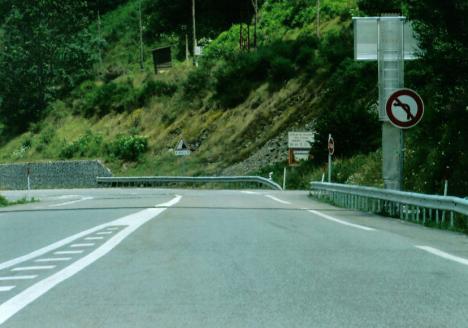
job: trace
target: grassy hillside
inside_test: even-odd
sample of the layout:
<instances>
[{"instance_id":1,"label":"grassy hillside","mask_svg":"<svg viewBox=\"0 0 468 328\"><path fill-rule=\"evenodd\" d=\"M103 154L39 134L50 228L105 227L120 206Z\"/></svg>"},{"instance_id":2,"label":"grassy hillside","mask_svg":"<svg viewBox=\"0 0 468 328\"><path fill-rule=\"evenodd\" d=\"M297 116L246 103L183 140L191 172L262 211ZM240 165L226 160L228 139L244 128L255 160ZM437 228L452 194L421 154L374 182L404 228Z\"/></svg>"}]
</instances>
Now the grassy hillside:
<instances>
[{"instance_id":1,"label":"grassy hillside","mask_svg":"<svg viewBox=\"0 0 468 328\"><path fill-rule=\"evenodd\" d=\"M342 120L342 129L336 129L336 139L341 141L341 156L345 157L358 152L366 153L378 148L378 125L375 119L374 93L363 98L359 91L376 85L374 64L355 63L352 58L351 14L356 11L354 3L334 0L322 1L320 38L316 38L316 6L283 2L266 2L259 15L259 48L246 53L238 50L238 25L223 33L208 46L198 68L194 68L190 63L176 61L173 69L154 76L149 49L171 40L146 45L144 71L139 70L137 1L130 1L102 17L103 61L95 67L96 77L84 82L67 97L51 104L45 119L32 125L29 131L3 144L0 150L0 162L64 159L100 158L118 175L186 175L219 174L226 168L249 157L270 139L291 129L302 129L306 123L313 123L319 132L315 155L316 159L309 171L322 164L326 153L323 149L326 135L334 129L333 120ZM172 150L180 139L186 140L195 151L192 156L185 158L175 157ZM363 123L361 127L351 127L346 121L357 117ZM328 108L346 108L346 115L333 113ZM346 84L354 84L354 91L345 94ZM363 141L358 135L370 136ZM93 24L93 29L97 34L97 26Z\"/></svg>"}]
</instances>

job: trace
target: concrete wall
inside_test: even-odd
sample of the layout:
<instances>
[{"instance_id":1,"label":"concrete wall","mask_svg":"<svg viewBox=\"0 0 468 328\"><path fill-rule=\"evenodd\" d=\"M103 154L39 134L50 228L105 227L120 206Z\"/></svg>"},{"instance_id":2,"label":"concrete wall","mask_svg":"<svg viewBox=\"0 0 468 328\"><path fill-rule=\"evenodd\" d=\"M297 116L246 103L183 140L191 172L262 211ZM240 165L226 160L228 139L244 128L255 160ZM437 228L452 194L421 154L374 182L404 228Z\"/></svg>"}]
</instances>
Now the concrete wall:
<instances>
[{"instance_id":1,"label":"concrete wall","mask_svg":"<svg viewBox=\"0 0 468 328\"><path fill-rule=\"evenodd\" d=\"M88 188L97 187L96 176L107 177L113 176L110 170L103 165L100 161L55 161L53 162L23 163L15 164L0 164L0 189L20 190L27 189L27 177L29 168L31 189L69 188Z\"/></svg>"}]
</instances>

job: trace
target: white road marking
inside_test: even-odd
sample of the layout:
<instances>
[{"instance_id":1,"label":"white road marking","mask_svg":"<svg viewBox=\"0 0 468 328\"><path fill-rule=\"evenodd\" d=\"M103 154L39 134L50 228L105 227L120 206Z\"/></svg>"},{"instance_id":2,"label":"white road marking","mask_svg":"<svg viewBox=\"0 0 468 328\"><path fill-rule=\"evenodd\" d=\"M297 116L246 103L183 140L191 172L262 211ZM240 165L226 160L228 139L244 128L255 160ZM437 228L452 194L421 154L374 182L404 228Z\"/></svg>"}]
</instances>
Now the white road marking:
<instances>
[{"instance_id":1,"label":"white road marking","mask_svg":"<svg viewBox=\"0 0 468 328\"><path fill-rule=\"evenodd\" d=\"M106 229L112 231L113 231L121 229L118 227L110 227Z\"/></svg>"},{"instance_id":2,"label":"white road marking","mask_svg":"<svg viewBox=\"0 0 468 328\"><path fill-rule=\"evenodd\" d=\"M12 276L0 277L0 281L4 281L21 280L27 280L34 279L38 276L36 275L26 275L22 276Z\"/></svg>"},{"instance_id":3,"label":"white road marking","mask_svg":"<svg viewBox=\"0 0 468 328\"><path fill-rule=\"evenodd\" d=\"M59 207L73 204L84 201L93 199L93 197L81 197L81 199L72 201L70 201L58 204L49 205L49 207Z\"/></svg>"},{"instance_id":4,"label":"white road marking","mask_svg":"<svg viewBox=\"0 0 468 328\"><path fill-rule=\"evenodd\" d=\"M87 247L91 247L95 245L94 243L80 243L78 244L74 244L70 245L70 248L76 248Z\"/></svg>"},{"instance_id":5,"label":"white road marking","mask_svg":"<svg viewBox=\"0 0 468 328\"><path fill-rule=\"evenodd\" d=\"M308 212L319 216L325 219L344 225L367 231L375 231L376 229L360 225L347 222L322 213L314 210L308 210Z\"/></svg>"},{"instance_id":6,"label":"white road marking","mask_svg":"<svg viewBox=\"0 0 468 328\"><path fill-rule=\"evenodd\" d=\"M74 250L72 251L60 251L54 252L54 254L59 255L77 254L80 254L84 252L83 250Z\"/></svg>"},{"instance_id":7,"label":"white road marking","mask_svg":"<svg viewBox=\"0 0 468 328\"><path fill-rule=\"evenodd\" d=\"M9 291L15 288L17 286L0 286L0 292L4 292Z\"/></svg>"},{"instance_id":8,"label":"white road marking","mask_svg":"<svg viewBox=\"0 0 468 328\"><path fill-rule=\"evenodd\" d=\"M260 194L258 192L250 191L242 190L244 191L240 191L241 193L248 194L256 195Z\"/></svg>"},{"instance_id":9,"label":"white road marking","mask_svg":"<svg viewBox=\"0 0 468 328\"><path fill-rule=\"evenodd\" d=\"M287 201L282 200L271 195L266 195L264 196L280 203L290 205L291 203Z\"/></svg>"},{"instance_id":10,"label":"white road marking","mask_svg":"<svg viewBox=\"0 0 468 328\"><path fill-rule=\"evenodd\" d=\"M68 261L72 259L73 258L67 257L63 258L48 258L38 259L34 261L40 263L47 262L59 262Z\"/></svg>"},{"instance_id":11,"label":"white road marking","mask_svg":"<svg viewBox=\"0 0 468 328\"><path fill-rule=\"evenodd\" d=\"M468 259L467 259L460 257L447 253L435 248L427 246L414 246L417 248L423 250L432 254L443 258L449 260L468 266Z\"/></svg>"},{"instance_id":12,"label":"white road marking","mask_svg":"<svg viewBox=\"0 0 468 328\"><path fill-rule=\"evenodd\" d=\"M95 250L63 269L40 281L19 293L0 305L0 326L19 311L38 298L60 283L73 276L108 253L142 225L161 214L168 208L178 203L182 197L177 196L169 202L159 205L163 208L150 208L108 223L105 227L112 225L125 225L126 227ZM100 225L100 229L104 228Z\"/></svg>"},{"instance_id":13,"label":"white road marking","mask_svg":"<svg viewBox=\"0 0 468 328\"><path fill-rule=\"evenodd\" d=\"M56 267L55 265L50 265L46 266L36 266L20 267L14 268L10 271L16 271L14 272L21 271L30 271L43 270L47 270L52 269Z\"/></svg>"},{"instance_id":14,"label":"white road marking","mask_svg":"<svg viewBox=\"0 0 468 328\"><path fill-rule=\"evenodd\" d=\"M108 235L114 233L111 231L105 231L96 233L98 235Z\"/></svg>"},{"instance_id":15,"label":"white road marking","mask_svg":"<svg viewBox=\"0 0 468 328\"><path fill-rule=\"evenodd\" d=\"M103 237L88 237L84 238L84 240L101 240L105 238Z\"/></svg>"}]
</instances>

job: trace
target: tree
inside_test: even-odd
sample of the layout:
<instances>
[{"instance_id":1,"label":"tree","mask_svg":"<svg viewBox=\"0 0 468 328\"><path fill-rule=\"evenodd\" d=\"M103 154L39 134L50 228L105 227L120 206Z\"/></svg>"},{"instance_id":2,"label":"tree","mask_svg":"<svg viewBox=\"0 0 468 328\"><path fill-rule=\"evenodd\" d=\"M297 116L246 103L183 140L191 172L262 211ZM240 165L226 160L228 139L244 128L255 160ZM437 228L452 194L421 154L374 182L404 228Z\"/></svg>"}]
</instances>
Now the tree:
<instances>
[{"instance_id":1,"label":"tree","mask_svg":"<svg viewBox=\"0 0 468 328\"><path fill-rule=\"evenodd\" d=\"M4 38L0 55L0 118L6 126L8 133L13 134L26 130L30 122L39 120L49 101L63 95L88 75L93 62L91 42L91 38L86 29L88 22L87 16L88 10L86 2L77 0L50 0L46 1L24 0L14 1L4 24Z\"/></svg>"}]
</instances>

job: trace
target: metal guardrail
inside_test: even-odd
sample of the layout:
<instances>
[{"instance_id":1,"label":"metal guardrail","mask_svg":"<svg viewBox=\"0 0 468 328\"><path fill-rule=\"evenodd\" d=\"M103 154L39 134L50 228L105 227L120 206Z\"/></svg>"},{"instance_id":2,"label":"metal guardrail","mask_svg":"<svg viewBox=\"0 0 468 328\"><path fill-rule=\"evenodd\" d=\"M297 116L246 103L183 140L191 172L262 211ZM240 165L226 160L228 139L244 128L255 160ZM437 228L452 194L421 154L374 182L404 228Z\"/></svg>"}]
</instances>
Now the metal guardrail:
<instances>
[{"instance_id":1,"label":"metal guardrail","mask_svg":"<svg viewBox=\"0 0 468 328\"><path fill-rule=\"evenodd\" d=\"M269 179L257 176L229 176L207 177L176 177L162 176L160 177L97 177L96 179L98 186L108 186L112 187L127 186L154 186L171 183L185 183L189 184L200 183L256 183L275 190L282 190L281 186Z\"/></svg>"},{"instance_id":2,"label":"metal guardrail","mask_svg":"<svg viewBox=\"0 0 468 328\"><path fill-rule=\"evenodd\" d=\"M311 191L312 195L320 199L325 199L338 206L348 208L366 211L426 224L434 223L440 226L444 226L448 225L452 228L458 227L466 231L468 227L466 221L468 217L468 200L456 197L431 195L382 189L362 186L337 184L333 183L311 182ZM449 216L449 221L445 218Z\"/></svg>"}]
</instances>

